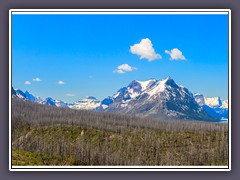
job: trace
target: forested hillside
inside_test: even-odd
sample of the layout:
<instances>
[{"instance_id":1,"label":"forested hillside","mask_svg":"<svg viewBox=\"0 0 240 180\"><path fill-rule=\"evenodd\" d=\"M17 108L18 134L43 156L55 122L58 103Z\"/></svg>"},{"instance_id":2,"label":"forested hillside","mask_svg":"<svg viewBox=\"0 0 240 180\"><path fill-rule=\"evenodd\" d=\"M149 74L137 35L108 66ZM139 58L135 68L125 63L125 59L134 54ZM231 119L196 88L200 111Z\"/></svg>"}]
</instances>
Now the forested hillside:
<instances>
[{"instance_id":1,"label":"forested hillside","mask_svg":"<svg viewBox=\"0 0 240 180\"><path fill-rule=\"evenodd\" d=\"M12 164L15 165L165 165L228 165L228 125L224 124L208 123L192 121L179 121L175 120L161 121L111 113L82 110L75 110L67 108L61 108L48 106L21 100L13 97L12 102Z\"/></svg>"}]
</instances>

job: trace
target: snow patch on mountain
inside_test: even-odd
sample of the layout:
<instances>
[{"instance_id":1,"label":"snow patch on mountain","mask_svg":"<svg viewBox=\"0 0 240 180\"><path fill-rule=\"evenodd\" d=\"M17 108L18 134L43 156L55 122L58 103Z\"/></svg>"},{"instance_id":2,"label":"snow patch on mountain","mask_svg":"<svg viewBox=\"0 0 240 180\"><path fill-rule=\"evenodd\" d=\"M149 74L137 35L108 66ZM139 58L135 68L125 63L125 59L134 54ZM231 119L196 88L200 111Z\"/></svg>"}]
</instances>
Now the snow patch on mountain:
<instances>
[{"instance_id":1,"label":"snow patch on mountain","mask_svg":"<svg viewBox=\"0 0 240 180\"><path fill-rule=\"evenodd\" d=\"M74 109L79 109L90 110L94 110L98 107L100 106L100 101L95 98L96 97L90 96L85 97L84 99L74 103L69 103L68 107Z\"/></svg>"},{"instance_id":2,"label":"snow patch on mountain","mask_svg":"<svg viewBox=\"0 0 240 180\"><path fill-rule=\"evenodd\" d=\"M38 102L39 104L43 104L52 106L61 107L68 107L68 103L66 103L60 100L56 100L50 97L45 98L47 99Z\"/></svg>"},{"instance_id":3,"label":"snow patch on mountain","mask_svg":"<svg viewBox=\"0 0 240 180\"><path fill-rule=\"evenodd\" d=\"M222 105L222 101L221 101L220 97L214 97L210 98L204 98L205 102L205 104L211 107L218 107Z\"/></svg>"},{"instance_id":4,"label":"snow patch on mountain","mask_svg":"<svg viewBox=\"0 0 240 180\"><path fill-rule=\"evenodd\" d=\"M143 81L135 81L139 83L141 87L141 91L144 91L156 82L156 79L149 79L151 80Z\"/></svg>"},{"instance_id":5,"label":"snow patch on mountain","mask_svg":"<svg viewBox=\"0 0 240 180\"><path fill-rule=\"evenodd\" d=\"M194 97L197 103L201 106L205 104L205 100L203 95L201 94L196 93L195 92Z\"/></svg>"},{"instance_id":6,"label":"snow patch on mountain","mask_svg":"<svg viewBox=\"0 0 240 180\"><path fill-rule=\"evenodd\" d=\"M161 81L156 82L155 86L151 88L150 88L145 92L149 95L149 99L151 96L157 95L155 94L162 92L166 89L166 82L168 79L168 78Z\"/></svg>"},{"instance_id":7,"label":"snow patch on mountain","mask_svg":"<svg viewBox=\"0 0 240 180\"><path fill-rule=\"evenodd\" d=\"M224 119L228 118L228 100L224 100L224 101L219 97L213 97L209 98L205 97L201 94L195 93L194 96L195 99L198 104L211 116L217 118L221 119L225 118Z\"/></svg>"},{"instance_id":8,"label":"snow patch on mountain","mask_svg":"<svg viewBox=\"0 0 240 180\"><path fill-rule=\"evenodd\" d=\"M223 100L222 102L222 106L220 107L228 109L228 100Z\"/></svg>"}]
</instances>

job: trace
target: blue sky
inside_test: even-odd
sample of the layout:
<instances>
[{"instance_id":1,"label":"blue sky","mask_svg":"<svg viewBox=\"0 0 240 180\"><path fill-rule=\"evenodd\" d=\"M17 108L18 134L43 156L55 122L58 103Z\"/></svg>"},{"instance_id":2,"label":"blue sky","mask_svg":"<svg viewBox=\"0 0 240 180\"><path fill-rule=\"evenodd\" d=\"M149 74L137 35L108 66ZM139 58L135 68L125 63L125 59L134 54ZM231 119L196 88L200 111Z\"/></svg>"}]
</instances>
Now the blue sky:
<instances>
[{"instance_id":1,"label":"blue sky","mask_svg":"<svg viewBox=\"0 0 240 180\"><path fill-rule=\"evenodd\" d=\"M228 98L228 15L13 15L12 20L12 83L13 87L28 91L43 98L50 97L70 102L79 100L86 96L91 95L101 100L106 97L113 94L122 87L127 85L133 80L147 80L151 78L162 79L170 76L178 83L186 87L192 92L202 93L207 97L220 96L223 100Z\"/></svg>"}]
</instances>

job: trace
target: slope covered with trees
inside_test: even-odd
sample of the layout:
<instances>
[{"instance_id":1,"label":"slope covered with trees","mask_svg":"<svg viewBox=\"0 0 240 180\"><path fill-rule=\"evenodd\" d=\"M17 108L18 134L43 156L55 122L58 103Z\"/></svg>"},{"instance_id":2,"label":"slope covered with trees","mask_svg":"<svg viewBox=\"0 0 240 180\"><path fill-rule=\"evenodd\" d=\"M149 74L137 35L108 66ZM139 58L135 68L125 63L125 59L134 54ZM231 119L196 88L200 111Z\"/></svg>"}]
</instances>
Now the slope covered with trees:
<instances>
[{"instance_id":1,"label":"slope covered with trees","mask_svg":"<svg viewBox=\"0 0 240 180\"><path fill-rule=\"evenodd\" d=\"M192 121L175 121L177 120L160 121L149 119L143 119L138 117L122 115L113 113L78 110L48 106L12 98L12 164L15 165L165 165L228 165L228 125L224 124L208 123Z\"/></svg>"}]
</instances>

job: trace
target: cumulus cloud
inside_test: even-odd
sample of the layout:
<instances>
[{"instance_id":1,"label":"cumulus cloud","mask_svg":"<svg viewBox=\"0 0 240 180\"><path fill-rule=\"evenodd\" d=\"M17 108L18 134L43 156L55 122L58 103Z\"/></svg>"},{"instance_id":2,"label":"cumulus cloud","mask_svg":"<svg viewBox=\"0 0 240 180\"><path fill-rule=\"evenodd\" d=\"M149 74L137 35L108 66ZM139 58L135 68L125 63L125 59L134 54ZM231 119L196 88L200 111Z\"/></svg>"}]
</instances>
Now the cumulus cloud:
<instances>
[{"instance_id":1,"label":"cumulus cloud","mask_svg":"<svg viewBox=\"0 0 240 180\"><path fill-rule=\"evenodd\" d=\"M61 85L66 84L62 81L58 81L58 84Z\"/></svg>"},{"instance_id":2,"label":"cumulus cloud","mask_svg":"<svg viewBox=\"0 0 240 180\"><path fill-rule=\"evenodd\" d=\"M138 70L136 69L138 68L132 67L131 66L127 64L124 64L120 65L113 71L114 73L123 74L127 72L130 72L134 70Z\"/></svg>"},{"instance_id":3,"label":"cumulus cloud","mask_svg":"<svg viewBox=\"0 0 240 180\"><path fill-rule=\"evenodd\" d=\"M32 83L29 81L25 81L24 85L25 84L26 85L30 85Z\"/></svg>"},{"instance_id":4,"label":"cumulus cloud","mask_svg":"<svg viewBox=\"0 0 240 180\"><path fill-rule=\"evenodd\" d=\"M41 82L42 80L39 78L33 78L33 81L37 82Z\"/></svg>"},{"instance_id":5,"label":"cumulus cloud","mask_svg":"<svg viewBox=\"0 0 240 180\"><path fill-rule=\"evenodd\" d=\"M130 46L130 51L132 54L136 54L136 55L140 56L140 59L146 58L150 62L157 59L161 59L162 58L161 55L156 53L153 47L153 45L150 39L146 38L144 39L142 39L140 43L136 44L135 44L132 46Z\"/></svg>"},{"instance_id":6,"label":"cumulus cloud","mask_svg":"<svg viewBox=\"0 0 240 180\"><path fill-rule=\"evenodd\" d=\"M169 59L174 60L186 60L186 59L183 55L181 51L177 48L173 48L175 49L169 50L171 51L165 50L165 53L170 55L171 58Z\"/></svg>"},{"instance_id":7,"label":"cumulus cloud","mask_svg":"<svg viewBox=\"0 0 240 180\"><path fill-rule=\"evenodd\" d=\"M76 95L74 94L69 93L65 95L69 97L74 97Z\"/></svg>"}]
</instances>

